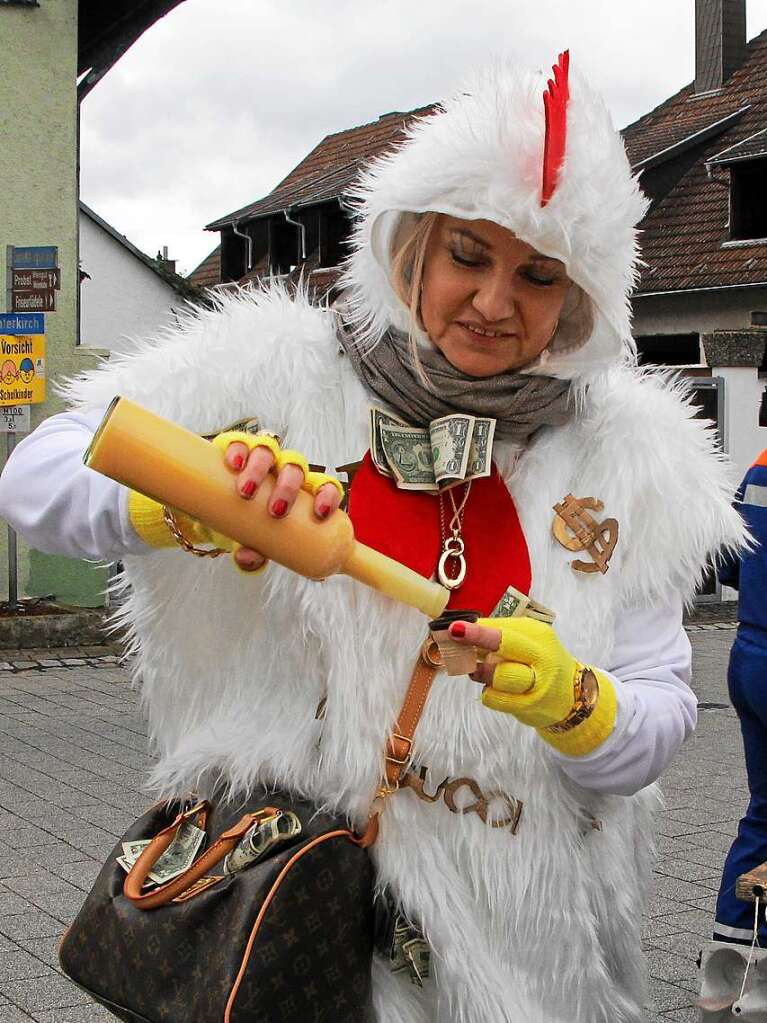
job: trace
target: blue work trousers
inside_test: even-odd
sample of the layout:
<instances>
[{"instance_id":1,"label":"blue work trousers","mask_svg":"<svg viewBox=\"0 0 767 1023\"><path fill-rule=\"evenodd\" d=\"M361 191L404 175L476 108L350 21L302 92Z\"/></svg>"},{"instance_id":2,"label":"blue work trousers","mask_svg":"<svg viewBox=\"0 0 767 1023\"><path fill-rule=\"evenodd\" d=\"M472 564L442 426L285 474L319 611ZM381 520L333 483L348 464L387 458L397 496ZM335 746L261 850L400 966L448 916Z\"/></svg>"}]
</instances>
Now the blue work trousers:
<instances>
[{"instance_id":1,"label":"blue work trousers","mask_svg":"<svg viewBox=\"0 0 767 1023\"><path fill-rule=\"evenodd\" d=\"M767 860L767 634L762 638L761 630L756 642L739 632L731 652L728 674L728 685L731 701L739 717L744 746L750 801L726 860L717 904L714 937L719 940L750 944L753 934L754 904L736 898L735 889L737 877ZM767 926L764 909L760 908L759 940L762 947L767 947Z\"/></svg>"}]
</instances>

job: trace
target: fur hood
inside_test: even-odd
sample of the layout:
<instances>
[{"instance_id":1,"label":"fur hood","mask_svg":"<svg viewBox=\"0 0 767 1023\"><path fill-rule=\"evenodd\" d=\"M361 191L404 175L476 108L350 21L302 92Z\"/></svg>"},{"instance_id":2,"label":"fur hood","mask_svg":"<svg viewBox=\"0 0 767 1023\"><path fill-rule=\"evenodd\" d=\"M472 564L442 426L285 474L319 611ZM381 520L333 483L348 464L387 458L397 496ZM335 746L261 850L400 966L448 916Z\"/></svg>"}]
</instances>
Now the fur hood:
<instances>
[{"instance_id":1,"label":"fur hood","mask_svg":"<svg viewBox=\"0 0 767 1023\"><path fill-rule=\"evenodd\" d=\"M540 204L545 131L543 95L547 76L500 65L476 75L435 113L413 122L404 144L370 164L350 196L359 216L344 280L349 293L351 315L362 340L373 346L391 325L406 332L409 326L408 312L390 284L391 247L403 214L433 211L469 220L486 219L505 227L544 254L564 262L569 276L591 299L594 327L585 345L549 351L525 370L568 379L585 378L609 365L633 358L628 297L636 279L637 247L635 226L645 214L648 204L631 172L621 139L601 98L576 73L570 76L565 157L554 194L545 207Z\"/></svg>"}]
</instances>

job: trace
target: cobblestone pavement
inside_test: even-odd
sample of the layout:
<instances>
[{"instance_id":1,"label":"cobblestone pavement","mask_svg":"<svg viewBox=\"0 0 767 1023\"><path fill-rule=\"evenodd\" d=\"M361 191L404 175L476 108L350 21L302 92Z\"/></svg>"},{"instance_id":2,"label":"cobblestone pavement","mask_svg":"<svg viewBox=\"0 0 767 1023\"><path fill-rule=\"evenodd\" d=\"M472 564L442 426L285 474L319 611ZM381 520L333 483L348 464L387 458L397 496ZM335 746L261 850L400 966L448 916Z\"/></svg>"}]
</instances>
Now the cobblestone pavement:
<instances>
[{"instance_id":1,"label":"cobblestone pavement","mask_svg":"<svg viewBox=\"0 0 767 1023\"><path fill-rule=\"evenodd\" d=\"M0 1023L81 1023L112 1018L58 973L56 955L58 941L122 830L146 807L141 775L146 765L144 729L126 673L115 655L96 649L15 653L0 664ZM695 654L694 684L701 704L699 728L664 779L667 807L658 820L659 859L644 939L650 970L653 1007L648 1009L647 1023L684 1023L698 1019L692 1003L699 986L695 961L703 940L709 936L721 866L747 798L737 719L727 702L725 675L727 657L734 634L732 625L699 624L688 627Z\"/></svg>"}]
</instances>

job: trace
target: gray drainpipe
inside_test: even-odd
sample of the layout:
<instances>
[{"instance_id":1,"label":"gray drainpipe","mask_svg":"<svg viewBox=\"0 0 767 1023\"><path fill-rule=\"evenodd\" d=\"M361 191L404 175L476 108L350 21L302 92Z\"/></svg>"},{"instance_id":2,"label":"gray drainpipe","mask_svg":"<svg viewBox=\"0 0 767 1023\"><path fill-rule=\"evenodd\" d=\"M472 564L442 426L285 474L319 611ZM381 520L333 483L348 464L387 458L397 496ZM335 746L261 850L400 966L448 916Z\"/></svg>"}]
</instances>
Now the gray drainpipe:
<instances>
[{"instance_id":1,"label":"gray drainpipe","mask_svg":"<svg viewBox=\"0 0 767 1023\"><path fill-rule=\"evenodd\" d=\"M290 224L299 228L301 239L301 248L300 257L304 262L306 259L306 226L302 223L290 218L290 208L283 211L286 221Z\"/></svg>"},{"instance_id":2,"label":"gray drainpipe","mask_svg":"<svg viewBox=\"0 0 767 1023\"><path fill-rule=\"evenodd\" d=\"M238 221L233 220L232 225L233 233L238 236L246 240L248 245L247 252L247 271L252 270L252 253L253 239L248 235L238 230Z\"/></svg>"}]
</instances>

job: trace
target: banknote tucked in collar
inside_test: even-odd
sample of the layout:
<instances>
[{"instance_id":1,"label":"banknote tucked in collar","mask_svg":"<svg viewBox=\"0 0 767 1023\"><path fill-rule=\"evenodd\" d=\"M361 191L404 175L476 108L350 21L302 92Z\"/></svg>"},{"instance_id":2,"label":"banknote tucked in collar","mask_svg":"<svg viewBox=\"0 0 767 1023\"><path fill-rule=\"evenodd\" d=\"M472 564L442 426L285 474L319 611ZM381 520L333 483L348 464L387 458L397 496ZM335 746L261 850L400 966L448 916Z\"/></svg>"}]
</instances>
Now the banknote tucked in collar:
<instances>
[{"instance_id":1,"label":"banknote tucked in collar","mask_svg":"<svg viewBox=\"0 0 767 1023\"><path fill-rule=\"evenodd\" d=\"M458 484L490 475L492 464L492 447L497 420L458 413L441 417L430 422L427 428L413 426L377 406L372 406L370 413L370 449L373 462L381 473L392 478L400 489L438 493Z\"/></svg>"}]
</instances>

